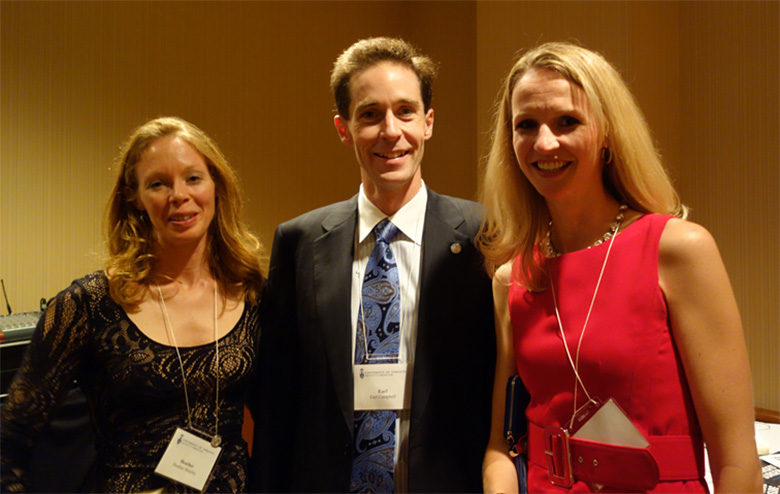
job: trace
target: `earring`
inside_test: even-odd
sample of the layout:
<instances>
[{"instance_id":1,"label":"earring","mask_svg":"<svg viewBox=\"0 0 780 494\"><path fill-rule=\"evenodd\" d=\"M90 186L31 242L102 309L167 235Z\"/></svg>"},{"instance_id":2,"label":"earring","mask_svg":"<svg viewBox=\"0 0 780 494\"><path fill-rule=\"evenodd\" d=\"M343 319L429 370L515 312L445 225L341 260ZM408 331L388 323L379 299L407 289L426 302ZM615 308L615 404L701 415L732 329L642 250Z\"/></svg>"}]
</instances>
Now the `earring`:
<instances>
[{"instance_id":1,"label":"earring","mask_svg":"<svg viewBox=\"0 0 780 494\"><path fill-rule=\"evenodd\" d=\"M607 165L611 164L613 160L613 156L611 151L609 147L606 146L602 148L601 153L601 157L603 161L604 164Z\"/></svg>"}]
</instances>

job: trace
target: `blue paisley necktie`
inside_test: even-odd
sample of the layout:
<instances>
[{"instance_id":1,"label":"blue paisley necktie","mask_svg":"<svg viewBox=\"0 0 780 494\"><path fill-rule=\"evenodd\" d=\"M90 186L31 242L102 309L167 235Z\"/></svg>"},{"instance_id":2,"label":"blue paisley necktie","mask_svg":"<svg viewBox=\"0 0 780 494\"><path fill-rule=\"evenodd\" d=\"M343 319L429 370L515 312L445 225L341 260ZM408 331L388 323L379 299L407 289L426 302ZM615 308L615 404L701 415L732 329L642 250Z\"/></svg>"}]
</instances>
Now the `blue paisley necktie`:
<instances>
[{"instance_id":1,"label":"blue paisley necktie","mask_svg":"<svg viewBox=\"0 0 780 494\"><path fill-rule=\"evenodd\" d=\"M398 269L389 242L398 230L387 218L374 227L373 233L376 237L376 243L368 261L363 282L361 302L358 315L355 364L394 363L398 361L400 334L400 301ZM356 411L354 417L355 452L350 489L351 493L392 493L394 489L393 476L394 472L395 432L396 412L392 410Z\"/></svg>"}]
</instances>

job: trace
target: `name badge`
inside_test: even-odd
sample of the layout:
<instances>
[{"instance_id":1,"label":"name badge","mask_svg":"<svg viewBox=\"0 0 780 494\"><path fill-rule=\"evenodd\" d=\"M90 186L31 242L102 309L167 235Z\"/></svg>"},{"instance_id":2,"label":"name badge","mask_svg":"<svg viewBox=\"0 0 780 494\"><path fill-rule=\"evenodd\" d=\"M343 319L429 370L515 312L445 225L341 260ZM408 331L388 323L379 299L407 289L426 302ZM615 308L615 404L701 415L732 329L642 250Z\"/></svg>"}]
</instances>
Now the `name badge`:
<instances>
[{"instance_id":1,"label":"name badge","mask_svg":"<svg viewBox=\"0 0 780 494\"><path fill-rule=\"evenodd\" d=\"M355 365L353 369L354 377L354 410L400 410L410 408L410 394L405 391L411 388L411 374L408 363L398 364L379 364Z\"/></svg>"},{"instance_id":2,"label":"name badge","mask_svg":"<svg viewBox=\"0 0 780 494\"><path fill-rule=\"evenodd\" d=\"M177 428L160 461L155 469L155 473L200 491L204 490L211 474L219 458L222 448L213 446L206 440L181 428Z\"/></svg>"}]
</instances>

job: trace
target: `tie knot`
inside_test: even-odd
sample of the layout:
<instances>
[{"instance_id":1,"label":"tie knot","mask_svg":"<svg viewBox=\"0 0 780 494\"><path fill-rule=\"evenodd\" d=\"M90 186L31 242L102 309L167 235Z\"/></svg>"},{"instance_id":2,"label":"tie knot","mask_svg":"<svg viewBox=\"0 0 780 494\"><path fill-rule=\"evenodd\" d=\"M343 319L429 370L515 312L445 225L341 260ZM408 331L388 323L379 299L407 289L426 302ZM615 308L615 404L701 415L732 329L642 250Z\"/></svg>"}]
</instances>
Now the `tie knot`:
<instances>
[{"instance_id":1,"label":"tie knot","mask_svg":"<svg viewBox=\"0 0 780 494\"><path fill-rule=\"evenodd\" d=\"M398 230L396 226L389 221L390 220L386 218L376 225L373 230L377 242L383 242L389 244L390 240L394 237Z\"/></svg>"}]
</instances>

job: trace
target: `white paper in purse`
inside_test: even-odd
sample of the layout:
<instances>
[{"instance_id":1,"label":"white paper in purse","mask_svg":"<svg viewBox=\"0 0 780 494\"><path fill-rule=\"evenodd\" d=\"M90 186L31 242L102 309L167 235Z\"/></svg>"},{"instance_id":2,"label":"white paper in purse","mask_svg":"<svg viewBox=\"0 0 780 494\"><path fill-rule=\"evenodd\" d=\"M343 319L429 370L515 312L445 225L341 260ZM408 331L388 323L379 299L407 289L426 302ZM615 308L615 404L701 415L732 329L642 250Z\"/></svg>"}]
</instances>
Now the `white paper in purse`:
<instances>
[{"instance_id":1,"label":"white paper in purse","mask_svg":"<svg viewBox=\"0 0 780 494\"><path fill-rule=\"evenodd\" d=\"M614 400L611 398L599 405L591 415L583 418L584 422L571 437L617 445L641 448L649 447L649 442L627 417Z\"/></svg>"}]
</instances>

